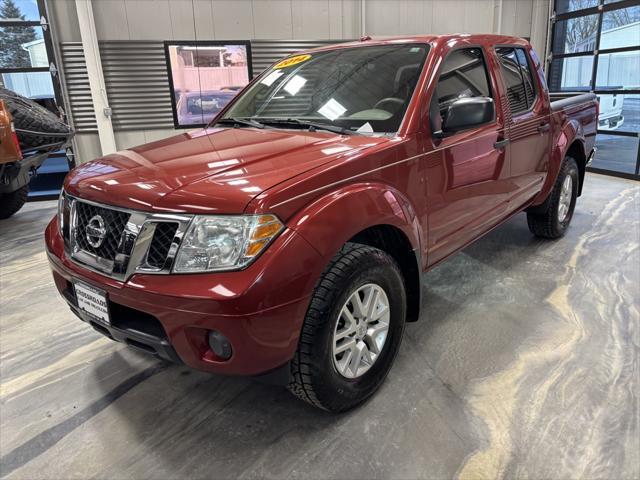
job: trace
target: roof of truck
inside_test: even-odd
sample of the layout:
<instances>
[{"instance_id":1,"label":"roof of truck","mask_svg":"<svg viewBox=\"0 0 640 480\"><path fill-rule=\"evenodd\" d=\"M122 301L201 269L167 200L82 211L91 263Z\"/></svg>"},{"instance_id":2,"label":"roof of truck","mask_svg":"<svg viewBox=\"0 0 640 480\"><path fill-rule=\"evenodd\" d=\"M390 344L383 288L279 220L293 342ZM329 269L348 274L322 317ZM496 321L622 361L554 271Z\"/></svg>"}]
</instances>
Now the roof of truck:
<instances>
[{"instance_id":1,"label":"roof of truck","mask_svg":"<svg viewBox=\"0 0 640 480\"><path fill-rule=\"evenodd\" d=\"M367 36L355 41L348 42L323 46L309 51L316 51L329 50L339 48L353 47L369 45L401 44L406 43L445 43L454 40L461 40L476 44L489 46L505 44L528 45L528 41L520 37L492 34L479 34L456 33L452 34L444 34L440 35L428 34L374 38Z\"/></svg>"}]
</instances>

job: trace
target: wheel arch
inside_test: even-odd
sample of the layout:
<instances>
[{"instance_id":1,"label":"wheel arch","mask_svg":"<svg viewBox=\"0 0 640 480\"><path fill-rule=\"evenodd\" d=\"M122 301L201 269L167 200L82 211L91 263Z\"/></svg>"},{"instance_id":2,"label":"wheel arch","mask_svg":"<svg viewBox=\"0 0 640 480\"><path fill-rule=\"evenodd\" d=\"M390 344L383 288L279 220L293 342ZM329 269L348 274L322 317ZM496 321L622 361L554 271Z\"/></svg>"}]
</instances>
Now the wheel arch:
<instances>
[{"instance_id":1,"label":"wheel arch","mask_svg":"<svg viewBox=\"0 0 640 480\"><path fill-rule=\"evenodd\" d=\"M420 316L422 283L419 262L408 238L400 229L392 225L380 224L365 229L353 236L349 241L374 247L386 252L396 261L402 273L405 287L407 302L407 322L416 322Z\"/></svg>"},{"instance_id":2,"label":"wheel arch","mask_svg":"<svg viewBox=\"0 0 640 480\"><path fill-rule=\"evenodd\" d=\"M584 143L580 138L576 138L571 144L563 156L563 160L568 156L572 157L576 162L578 167L579 175L579 182L577 195L580 196L582 192L583 185L586 172L587 156L585 151L585 147Z\"/></svg>"},{"instance_id":3,"label":"wheel arch","mask_svg":"<svg viewBox=\"0 0 640 480\"><path fill-rule=\"evenodd\" d=\"M410 201L401 193L388 185L377 183L360 183L348 185L322 196L301 210L287 223L319 252L326 266L347 242L360 243L378 248L386 252L398 263L404 278L407 297L407 321L414 321L419 318L421 299L421 283L422 259L420 254L422 242L418 218Z\"/></svg>"},{"instance_id":4,"label":"wheel arch","mask_svg":"<svg viewBox=\"0 0 640 480\"><path fill-rule=\"evenodd\" d=\"M547 204L548 198L553 188L560 170L562 164L567 155L572 156L578 164L579 172L579 177L578 195L581 195L584 177L586 169L587 156L585 150L585 140L583 128L575 119L569 119L563 124L553 142L550 153L548 165L547 176L539 194L527 211L537 211L544 210Z\"/></svg>"}]
</instances>

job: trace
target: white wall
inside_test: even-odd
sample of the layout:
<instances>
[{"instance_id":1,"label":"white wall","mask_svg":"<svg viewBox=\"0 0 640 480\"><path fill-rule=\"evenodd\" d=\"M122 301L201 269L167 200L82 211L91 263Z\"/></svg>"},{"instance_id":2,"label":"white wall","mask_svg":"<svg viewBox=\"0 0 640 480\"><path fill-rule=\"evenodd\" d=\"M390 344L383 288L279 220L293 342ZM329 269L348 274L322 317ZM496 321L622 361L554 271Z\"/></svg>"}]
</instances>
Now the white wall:
<instances>
[{"instance_id":1,"label":"white wall","mask_svg":"<svg viewBox=\"0 0 640 480\"><path fill-rule=\"evenodd\" d=\"M331 39L356 38L361 35L361 0L192 0L99 0L92 0L98 37L102 40L123 40L258 39ZM365 0L367 34L375 36L427 33L500 33L530 37L538 49L542 50L546 28L548 0ZM73 0L49 0L60 41L80 41ZM502 5L502 23L498 25Z\"/></svg>"},{"instance_id":2,"label":"white wall","mask_svg":"<svg viewBox=\"0 0 640 480\"><path fill-rule=\"evenodd\" d=\"M97 0L93 0L96 29L99 40L125 40L296 39L352 39L361 36L361 0L192 0ZM498 33L528 37L543 57L547 25L548 0L365 0L366 35L381 36L427 33ZM60 41L81 41L73 0L49 0L53 21ZM126 148L172 134L174 130L142 130L131 132L116 132L117 148ZM85 161L99 155L96 139L79 139L78 159Z\"/></svg>"}]
</instances>

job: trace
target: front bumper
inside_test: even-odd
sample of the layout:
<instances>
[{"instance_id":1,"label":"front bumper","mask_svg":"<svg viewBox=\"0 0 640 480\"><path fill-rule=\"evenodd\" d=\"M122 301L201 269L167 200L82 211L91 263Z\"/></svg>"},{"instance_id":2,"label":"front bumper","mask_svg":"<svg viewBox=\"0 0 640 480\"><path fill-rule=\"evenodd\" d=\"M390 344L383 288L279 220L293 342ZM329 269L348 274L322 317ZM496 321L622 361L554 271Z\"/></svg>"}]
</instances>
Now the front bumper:
<instances>
[{"instance_id":1,"label":"front bumper","mask_svg":"<svg viewBox=\"0 0 640 480\"><path fill-rule=\"evenodd\" d=\"M45 236L48 256L56 286L75 314L105 336L169 360L183 362L193 368L214 373L256 376L266 374L287 363L295 353L302 324L315 283L323 268L321 257L304 239L291 230L285 230L257 261L243 271L180 275L136 274L124 283L81 267L66 256L55 217L46 229ZM106 292L111 313L110 325L78 311L72 283L77 279ZM230 340L234 352L228 360L218 359L208 346L207 335L210 330L217 330Z\"/></svg>"}]
</instances>

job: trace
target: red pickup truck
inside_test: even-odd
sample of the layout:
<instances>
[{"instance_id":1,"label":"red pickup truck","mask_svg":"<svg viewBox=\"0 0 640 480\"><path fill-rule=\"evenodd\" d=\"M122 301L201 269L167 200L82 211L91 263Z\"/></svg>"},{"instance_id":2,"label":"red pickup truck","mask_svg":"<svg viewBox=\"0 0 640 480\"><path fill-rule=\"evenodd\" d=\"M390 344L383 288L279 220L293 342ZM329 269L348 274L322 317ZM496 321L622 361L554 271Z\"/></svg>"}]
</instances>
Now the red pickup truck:
<instances>
[{"instance_id":1,"label":"red pickup truck","mask_svg":"<svg viewBox=\"0 0 640 480\"><path fill-rule=\"evenodd\" d=\"M370 39L308 51L278 62L257 77L205 128L127 150L79 166L68 175L59 203L59 212L46 229L46 244L56 286L77 315L107 337L151 353L208 372L253 376L287 385L299 398L328 411L344 411L361 403L381 385L398 351L406 322L420 319L421 274L522 210L526 210L529 228L537 236L554 239L564 235L582 190L586 166L594 154L598 105L591 94L550 102L540 60L525 39L492 35L424 35L375 41Z\"/></svg>"}]
</instances>

